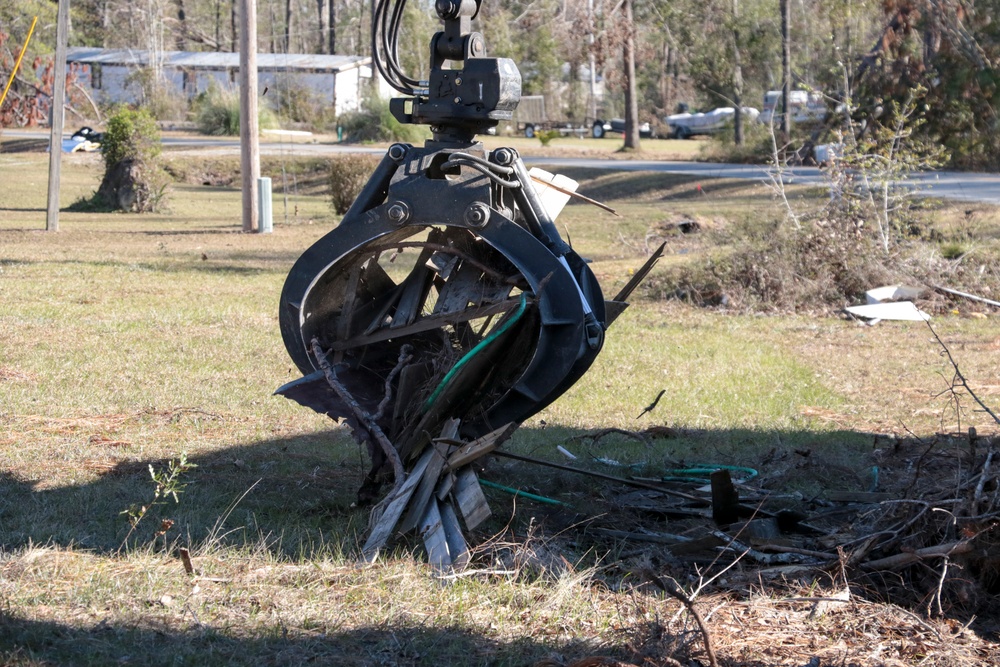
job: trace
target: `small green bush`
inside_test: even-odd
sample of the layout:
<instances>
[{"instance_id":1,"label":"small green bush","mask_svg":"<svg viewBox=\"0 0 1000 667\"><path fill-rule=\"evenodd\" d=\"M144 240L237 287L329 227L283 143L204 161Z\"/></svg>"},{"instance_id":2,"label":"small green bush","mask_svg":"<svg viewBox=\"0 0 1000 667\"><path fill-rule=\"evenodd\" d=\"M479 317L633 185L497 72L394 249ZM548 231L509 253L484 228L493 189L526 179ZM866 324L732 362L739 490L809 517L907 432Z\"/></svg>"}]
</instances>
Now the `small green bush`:
<instances>
[{"instance_id":1,"label":"small green bush","mask_svg":"<svg viewBox=\"0 0 1000 667\"><path fill-rule=\"evenodd\" d=\"M119 210L139 212L151 212L157 210L163 201L167 180L166 176L160 165L161 144L159 130L150 112L144 108L133 109L121 106L109 117L101 144L102 155L105 163L105 170L99 190L90 201L77 202L77 210Z\"/></svg>"},{"instance_id":2,"label":"small green bush","mask_svg":"<svg viewBox=\"0 0 1000 667\"><path fill-rule=\"evenodd\" d=\"M367 182L380 160L372 155L346 154L331 159L329 181L332 207L339 216L347 212Z\"/></svg>"},{"instance_id":3,"label":"small green bush","mask_svg":"<svg viewBox=\"0 0 1000 667\"><path fill-rule=\"evenodd\" d=\"M237 90L226 90L213 86L199 97L196 103L196 118L199 129L202 133L215 136L235 136L240 134L240 100ZM265 104L259 104L258 109L258 125L260 129L264 129L277 127L277 119L273 110Z\"/></svg>"},{"instance_id":4,"label":"small green bush","mask_svg":"<svg viewBox=\"0 0 1000 667\"><path fill-rule=\"evenodd\" d=\"M561 135L560 131L556 129L536 132L536 136L543 146L549 146L552 140L560 137Z\"/></svg>"},{"instance_id":5,"label":"small green bush","mask_svg":"<svg viewBox=\"0 0 1000 667\"><path fill-rule=\"evenodd\" d=\"M345 140L356 143L377 142L392 142L419 143L429 136L426 128L422 126L402 124L393 117L389 109L389 103L376 96L371 96L363 103L361 111L344 114L339 118L339 125L343 128Z\"/></svg>"},{"instance_id":6,"label":"small green bush","mask_svg":"<svg viewBox=\"0 0 1000 667\"><path fill-rule=\"evenodd\" d=\"M101 152L106 166L110 167L124 160L140 160L146 162L154 161L160 156L161 148L159 128L150 112L144 108L133 109L125 107L118 107L107 121L101 144Z\"/></svg>"}]
</instances>

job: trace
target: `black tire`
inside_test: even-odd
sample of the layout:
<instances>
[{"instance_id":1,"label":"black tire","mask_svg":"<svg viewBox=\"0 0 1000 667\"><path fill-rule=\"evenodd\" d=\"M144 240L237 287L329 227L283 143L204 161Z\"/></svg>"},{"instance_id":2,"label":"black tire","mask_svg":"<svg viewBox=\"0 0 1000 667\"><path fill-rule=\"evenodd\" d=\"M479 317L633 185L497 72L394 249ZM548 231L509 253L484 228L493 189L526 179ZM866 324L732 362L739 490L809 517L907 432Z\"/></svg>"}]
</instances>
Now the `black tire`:
<instances>
[{"instance_id":1,"label":"black tire","mask_svg":"<svg viewBox=\"0 0 1000 667\"><path fill-rule=\"evenodd\" d=\"M681 125L677 130L675 134L677 139L684 140L689 139L692 135L690 129Z\"/></svg>"},{"instance_id":2,"label":"black tire","mask_svg":"<svg viewBox=\"0 0 1000 667\"><path fill-rule=\"evenodd\" d=\"M605 136L605 131L603 122L597 120L592 127L592 134L593 138L600 139Z\"/></svg>"},{"instance_id":3,"label":"black tire","mask_svg":"<svg viewBox=\"0 0 1000 667\"><path fill-rule=\"evenodd\" d=\"M535 138L535 125L529 124L525 126L524 132L524 136L529 139Z\"/></svg>"}]
</instances>

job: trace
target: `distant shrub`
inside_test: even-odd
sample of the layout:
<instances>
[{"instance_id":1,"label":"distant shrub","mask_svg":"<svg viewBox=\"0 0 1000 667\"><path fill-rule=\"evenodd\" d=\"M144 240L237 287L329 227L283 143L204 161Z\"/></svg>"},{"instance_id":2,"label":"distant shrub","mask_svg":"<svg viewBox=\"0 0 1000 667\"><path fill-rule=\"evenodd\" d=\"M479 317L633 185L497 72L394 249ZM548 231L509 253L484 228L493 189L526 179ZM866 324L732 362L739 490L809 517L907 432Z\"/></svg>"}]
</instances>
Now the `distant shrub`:
<instances>
[{"instance_id":1,"label":"distant shrub","mask_svg":"<svg viewBox=\"0 0 1000 667\"><path fill-rule=\"evenodd\" d=\"M134 109L122 107L114 112L108 120L101 144L102 155L105 163L105 170L100 187L90 204L92 208L101 208L139 212L151 212L158 209L163 200L167 180L159 162L161 147L159 130L150 112L144 108Z\"/></svg>"},{"instance_id":2,"label":"distant shrub","mask_svg":"<svg viewBox=\"0 0 1000 667\"><path fill-rule=\"evenodd\" d=\"M543 146L549 146L552 140L561 136L560 130L553 129L553 130L538 131L535 136L537 137Z\"/></svg>"},{"instance_id":3,"label":"distant shrub","mask_svg":"<svg viewBox=\"0 0 1000 667\"><path fill-rule=\"evenodd\" d=\"M336 126L336 117L333 105L319 99L313 90L305 86L294 84L284 84L267 96L276 105L278 116L285 122L307 127L315 131L328 131Z\"/></svg>"},{"instance_id":4,"label":"distant shrub","mask_svg":"<svg viewBox=\"0 0 1000 667\"><path fill-rule=\"evenodd\" d=\"M162 77L157 77L155 71L151 68L140 68L133 71L126 79L126 86L136 94L138 105L148 110L153 118L161 120L181 120L185 115L187 104L185 97L177 94L175 90Z\"/></svg>"},{"instance_id":5,"label":"distant shrub","mask_svg":"<svg viewBox=\"0 0 1000 667\"><path fill-rule=\"evenodd\" d=\"M744 119L744 144L736 145L733 126L729 126L711 136L711 140L702 146L702 157L709 161L733 163L747 163L756 164L765 163L772 159L773 151L771 130L769 126L748 118ZM793 128L793 145L806 139L806 135L800 136L799 128Z\"/></svg>"},{"instance_id":6,"label":"distant shrub","mask_svg":"<svg viewBox=\"0 0 1000 667\"><path fill-rule=\"evenodd\" d=\"M199 129L202 133L215 136L235 136L240 134L240 100L237 90L225 90L214 86L202 94L196 102L196 118ZM273 110L265 104L259 104L258 109L258 125L260 129L264 129L277 127L277 119Z\"/></svg>"},{"instance_id":7,"label":"distant shrub","mask_svg":"<svg viewBox=\"0 0 1000 667\"><path fill-rule=\"evenodd\" d=\"M369 155L347 154L333 158L330 163L329 181L332 207L339 216L347 212L367 182L379 162L378 158Z\"/></svg>"},{"instance_id":8,"label":"distant shrub","mask_svg":"<svg viewBox=\"0 0 1000 667\"><path fill-rule=\"evenodd\" d=\"M413 125L402 124L393 117L389 109L389 103L376 96L371 96L363 103L361 111L342 114L337 123L343 128L345 140L356 143L375 142L394 142L419 143L429 136L425 127Z\"/></svg>"}]
</instances>

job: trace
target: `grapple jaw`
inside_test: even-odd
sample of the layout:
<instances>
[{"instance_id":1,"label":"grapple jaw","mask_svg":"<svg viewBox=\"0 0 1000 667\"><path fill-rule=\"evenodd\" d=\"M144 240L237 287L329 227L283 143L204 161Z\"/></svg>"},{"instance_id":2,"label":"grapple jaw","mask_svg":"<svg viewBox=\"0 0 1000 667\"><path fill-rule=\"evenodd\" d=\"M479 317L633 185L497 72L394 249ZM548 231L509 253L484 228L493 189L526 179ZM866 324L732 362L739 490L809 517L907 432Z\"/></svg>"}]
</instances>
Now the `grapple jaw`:
<instances>
[{"instance_id":1,"label":"grapple jaw","mask_svg":"<svg viewBox=\"0 0 1000 667\"><path fill-rule=\"evenodd\" d=\"M392 396L378 423L392 439L432 431L445 418L460 417L465 436L478 436L508 422L522 422L559 396L589 367L603 344L605 306L599 284L583 260L559 239L548 213L531 207L539 203L518 155L508 148L487 155L479 143L462 150L432 145L420 148L396 144L390 150L341 224L307 250L292 268L281 295L280 322L286 349L305 376L277 392L335 418L353 419L349 409L329 390L313 348L314 340L331 360L345 369L340 379L373 414L386 396ZM410 358L388 384L386 380L399 363L405 345Z\"/></svg>"}]
</instances>

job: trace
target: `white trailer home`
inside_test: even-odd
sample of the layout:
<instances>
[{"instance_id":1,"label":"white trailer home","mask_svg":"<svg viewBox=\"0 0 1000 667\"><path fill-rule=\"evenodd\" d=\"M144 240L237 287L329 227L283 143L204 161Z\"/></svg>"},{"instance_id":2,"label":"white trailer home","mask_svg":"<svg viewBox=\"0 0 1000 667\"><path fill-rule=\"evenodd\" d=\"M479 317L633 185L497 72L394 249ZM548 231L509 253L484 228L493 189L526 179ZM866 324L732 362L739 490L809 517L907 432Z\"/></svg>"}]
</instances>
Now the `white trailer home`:
<instances>
[{"instance_id":1,"label":"white trailer home","mask_svg":"<svg viewBox=\"0 0 1000 667\"><path fill-rule=\"evenodd\" d=\"M257 57L258 83L261 92L266 87L279 94L284 90L308 90L316 101L333 105L337 114L358 110L373 73L370 57L336 55L259 53ZM143 50L73 47L68 50L67 63L78 63L79 82L97 103L133 103L140 98L140 87L134 73L151 67L149 52ZM158 66L167 85L189 101L214 84L224 89L238 89L239 53L163 51L157 54ZM380 95L388 97L387 85L378 76Z\"/></svg>"}]
</instances>

